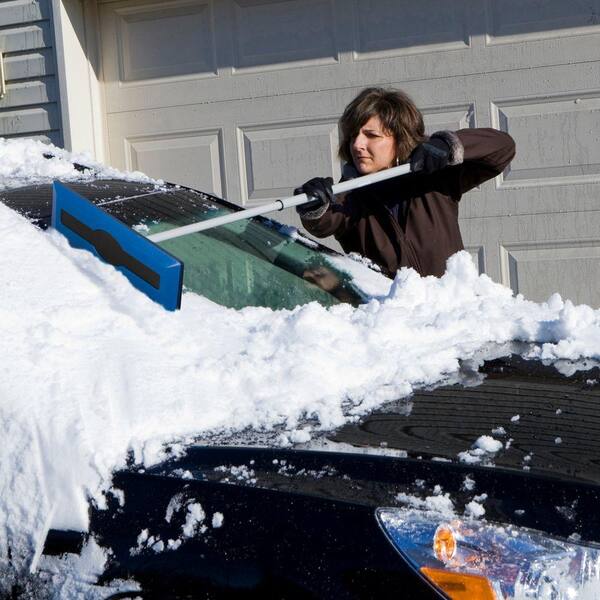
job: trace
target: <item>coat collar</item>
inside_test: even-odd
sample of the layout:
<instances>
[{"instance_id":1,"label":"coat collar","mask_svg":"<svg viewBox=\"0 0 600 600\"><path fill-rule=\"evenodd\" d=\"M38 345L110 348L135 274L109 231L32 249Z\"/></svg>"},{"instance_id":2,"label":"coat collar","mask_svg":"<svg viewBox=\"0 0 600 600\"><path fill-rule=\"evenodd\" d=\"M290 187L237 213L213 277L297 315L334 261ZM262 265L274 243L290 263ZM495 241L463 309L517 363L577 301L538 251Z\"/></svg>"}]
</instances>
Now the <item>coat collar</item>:
<instances>
[{"instance_id":1,"label":"coat collar","mask_svg":"<svg viewBox=\"0 0 600 600\"><path fill-rule=\"evenodd\" d=\"M341 181L345 181L350 180L356 178L360 175L359 173L352 163L345 163L342 168L342 174Z\"/></svg>"}]
</instances>

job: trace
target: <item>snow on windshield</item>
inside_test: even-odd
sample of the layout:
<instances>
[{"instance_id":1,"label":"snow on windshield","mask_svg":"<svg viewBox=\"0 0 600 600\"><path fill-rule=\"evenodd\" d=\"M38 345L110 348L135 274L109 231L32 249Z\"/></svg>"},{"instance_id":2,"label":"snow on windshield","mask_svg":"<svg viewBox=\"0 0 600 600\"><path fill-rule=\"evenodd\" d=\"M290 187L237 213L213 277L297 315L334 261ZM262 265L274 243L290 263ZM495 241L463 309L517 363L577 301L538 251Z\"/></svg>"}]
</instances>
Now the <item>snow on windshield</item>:
<instances>
[{"instance_id":1,"label":"snow on windshield","mask_svg":"<svg viewBox=\"0 0 600 600\"><path fill-rule=\"evenodd\" d=\"M264 308L227 309L195 294L184 294L181 311L169 313L132 288L121 274L84 251L72 249L57 232L44 233L14 212L0 204L0 324L0 433L3 447L0 475L0 565L11 547L14 562L30 565L48 528L86 528L88 496L103 505L102 491L110 487L111 471L124 466L129 449L137 461L148 466L164 458L164 444L217 431L282 427L294 439L307 439L316 428L332 428L387 401L408 395L413 389L440 382L458 370L460 359L473 357L489 344L517 340L538 343L533 353L546 358L600 357L600 312L587 306L576 306L554 294L546 303L532 303L478 273L466 251L452 257L443 278L421 277L408 268L400 271L387 294L357 308L342 304L327 309L315 303L277 312ZM10 172L19 182L39 180L41 165L31 157L31 173L27 162L34 151L22 142L15 143L13 157L9 142L0 142L4 159L25 160L22 169L3 165L2 186L10 186Z\"/></svg>"}]
</instances>

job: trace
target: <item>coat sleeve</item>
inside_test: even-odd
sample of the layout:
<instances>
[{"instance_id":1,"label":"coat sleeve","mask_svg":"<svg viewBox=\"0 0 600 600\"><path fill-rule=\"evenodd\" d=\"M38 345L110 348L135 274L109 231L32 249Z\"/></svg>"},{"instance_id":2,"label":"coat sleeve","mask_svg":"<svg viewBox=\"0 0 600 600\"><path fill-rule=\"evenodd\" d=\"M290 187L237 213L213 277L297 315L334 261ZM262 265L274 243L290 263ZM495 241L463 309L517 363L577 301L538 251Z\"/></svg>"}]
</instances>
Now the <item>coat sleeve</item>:
<instances>
[{"instance_id":1,"label":"coat sleeve","mask_svg":"<svg viewBox=\"0 0 600 600\"><path fill-rule=\"evenodd\" d=\"M513 139L509 134L490 128L461 129L455 133L463 146L464 156L462 164L450 168L456 169L458 177L458 194L460 195L503 172L515 155L515 144Z\"/></svg>"},{"instance_id":2,"label":"coat sleeve","mask_svg":"<svg viewBox=\"0 0 600 600\"><path fill-rule=\"evenodd\" d=\"M355 212L350 194L345 194L337 198L337 202L332 203L320 217L311 219L301 214L301 221L306 230L317 237L322 238L333 235L337 238L344 235L351 225L354 220Z\"/></svg>"}]
</instances>

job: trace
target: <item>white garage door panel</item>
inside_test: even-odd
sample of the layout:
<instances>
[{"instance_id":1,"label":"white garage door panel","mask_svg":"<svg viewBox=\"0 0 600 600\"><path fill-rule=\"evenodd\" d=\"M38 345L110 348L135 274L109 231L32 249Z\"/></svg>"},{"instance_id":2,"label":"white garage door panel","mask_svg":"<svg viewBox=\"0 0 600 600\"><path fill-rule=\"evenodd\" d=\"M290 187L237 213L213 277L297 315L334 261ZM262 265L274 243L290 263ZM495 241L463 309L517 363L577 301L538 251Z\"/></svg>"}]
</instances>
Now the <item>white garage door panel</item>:
<instances>
[{"instance_id":1,"label":"white garage door panel","mask_svg":"<svg viewBox=\"0 0 600 600\"><path fill-rule=\"evenodd\" d=\"M596 0L550 0L525 2L521 0L486 0L487 6L489 41L493 43L511 43L516 41L536 39L547 37L561 37L567 35L578 35L591 32L600 21L600 2Z\"/></svg>"},{"instance_id":2,"label":"white garage door panel","mask_svg":"<svg viewBox=\"0 0 600 600\"><path fill-rule=\"evenodd\" d=\"M355 0L356 40L354 56L358 58L374 58L392 55L397 56L399 52L405 54L464 49L470 47L469 9L473 2L439 2L439 0L422 0L418 2L399 2L395 0Z\"/></svg>"},{"instance_id":3,"label":"white garage door panel","mask_svg":"<svg viewBox=\"0 0 600 600\"><path fill-rule=\"evenodd\" d=\"M465 249L470 255L480 274L486 273L486 257L485 250L484 246L475 244L477 245L465 245Z\"/></svg>"},{"instance_id":4,"label":"white garage door panel","mask_svg":"<svg viewBox=\"0 0 600 600\"><path fill-rule=\"evenodd\" d=\"M493 117L499 128L510 133L518 144L519 152L499 187L505 188L590 183L600 183L600 92L592 93L575 93L553 98L534 98L518 101L507 101L495 103Z\"/></svg>"},{"instance_id":5,"label":"white garage door panel","mask_svg":"<svg viewBox=\"0 0 600 600\"><path fill-rule=\"evenodd\" d=\"M178 135L133 136L125 139L125 162L128 170L139 170L151 176L173 182L182 182L202 190L211 191L220 197L225 196L223 151L221 131L206 131L188 132Z\"/></svg>"},{"instance_id":6,"label":"white garage door panel","mask_svg":"<svg viewBox=\"0 0 600 600\"><path fill-rule=\"evenodd\" d=\"M142 2L120 3L109 10L104 11L105 27L111 30L110 42L104 44L103 50L105 59L104 77L107 85L124 88L158 78L192 75L196 79L216 75L216 62L211 4L189 0L169 3L166 8L163 4Z\"/></svg>"},{"instance_id":7,"label":"white garage door panel","mask_svg":"<svg viewBox=\"0 0 600 600\"><path fill-rule=\"evenodd\" d=\"M216 60L214 47L211 4L192 1L171 3L168 8L156 5L123 6L115 10L116 38L118 43L115 49L120 58L119 63L118 78L122 83L162 77L171 77L192 74L196 75L216 74Z\"/></svg>"},{"instance_id":8,"label":"white garage door panel","mask_svg":"<svg viewBox=\"0 0 600 600\"><path fill-rule=\"evenodd\" d=\"M454 130L466 128L475 127L475 109L474 104L465 104L457 106L451 106L432 108L425 107L421 109L424 116L426 132L429 134L442 130Z\"/></svg>"},{"instance_id":9,"label":"white garage door panel","mask_svg":"<svg viewBox=\"0 0 600 600\"><path fill-rule=\"evenodd\" d=\"M516 292L521 293L528 299L542 301L558 290L569 290L569 299L576 303L587 302L596 295L600 273L600 238L584 242L573 240L546 244L542 243L518 244L506 245L501 248L502 281Z\"/></svg>"},{"instance_id":10,"label":"white garage door panel","mask_svg":"<svg viewBox=\"0 0 600 600\"><path fill-rule=\"evenodd\" d=\"M239 127L238 132L238 145L242 170L242 202L250 205L290 195L291 190L317 173L332 174L336 177L340 178L340 165L336 150L338 143L337 118L321 122L312 120L276 125L265 125L258 127Z\"/></svg>"},{"instance_id":11,"label":"white garage door panel","mask_svg":"<svg viewBox=\"0 0 600 600\"><path fill-rule=\"evenodd\" d=\"M583 302L600 305L598 294L598 280L600 265L600 210L551 215L541 218L537 215L471 219L461 222L461 229L466 248L471 250L481 240L485 240L485 271L495 280L501 282L530 299L539 301L546 300L550 294L557 291L576 302Z\"/></svg>"},{"instance_id":12,"label":"white garage door panel","mask_svg":"<svg viewBox=\"0 0 600 600\"><path fill-rule=\"evenodd\" d=\"M282 63L284 67L294 62L318 64L337 62L337 45L335 37L334 3L330 0L272 0L268 2L261 0L233 0L234 22L233 34L234 50L234 72L250 67L265 66L276 68Z\"/></svg>"}]
</instances>

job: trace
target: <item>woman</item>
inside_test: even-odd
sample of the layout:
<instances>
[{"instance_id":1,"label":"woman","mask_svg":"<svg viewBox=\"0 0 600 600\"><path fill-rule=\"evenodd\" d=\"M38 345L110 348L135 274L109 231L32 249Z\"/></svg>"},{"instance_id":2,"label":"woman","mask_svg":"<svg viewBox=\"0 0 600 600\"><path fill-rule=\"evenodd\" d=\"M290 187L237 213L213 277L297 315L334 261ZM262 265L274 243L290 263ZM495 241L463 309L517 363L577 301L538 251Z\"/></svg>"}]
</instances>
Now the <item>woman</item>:
<instances>
[{"instance_id":1,"label":"woman","mask_svg":"<svg viewBox=\"0 0 600 600\"><path fill-rule=\"evenodd\" d=\"M340 120L341 137L339 155L346 163L343 169L343 180L375 172L409 161L413 172L405 176L374 184L333 198L331 178L314 178L295 190L295 194L304 193L315 200L297 208L304 226L310 233L320 238L334 235L346 252L358 252L378 264L386 275L394 277L399 267L412 267L422 275L440 276L444 273L447 257L464 248L458 224L458 203L464 193L501 173L515 155L514 141L508 134L488 128L436 132L429 137L425 136L422 115L408 96L399 90L367 87L346 108Z\"/></svg>"}]
</instances>

